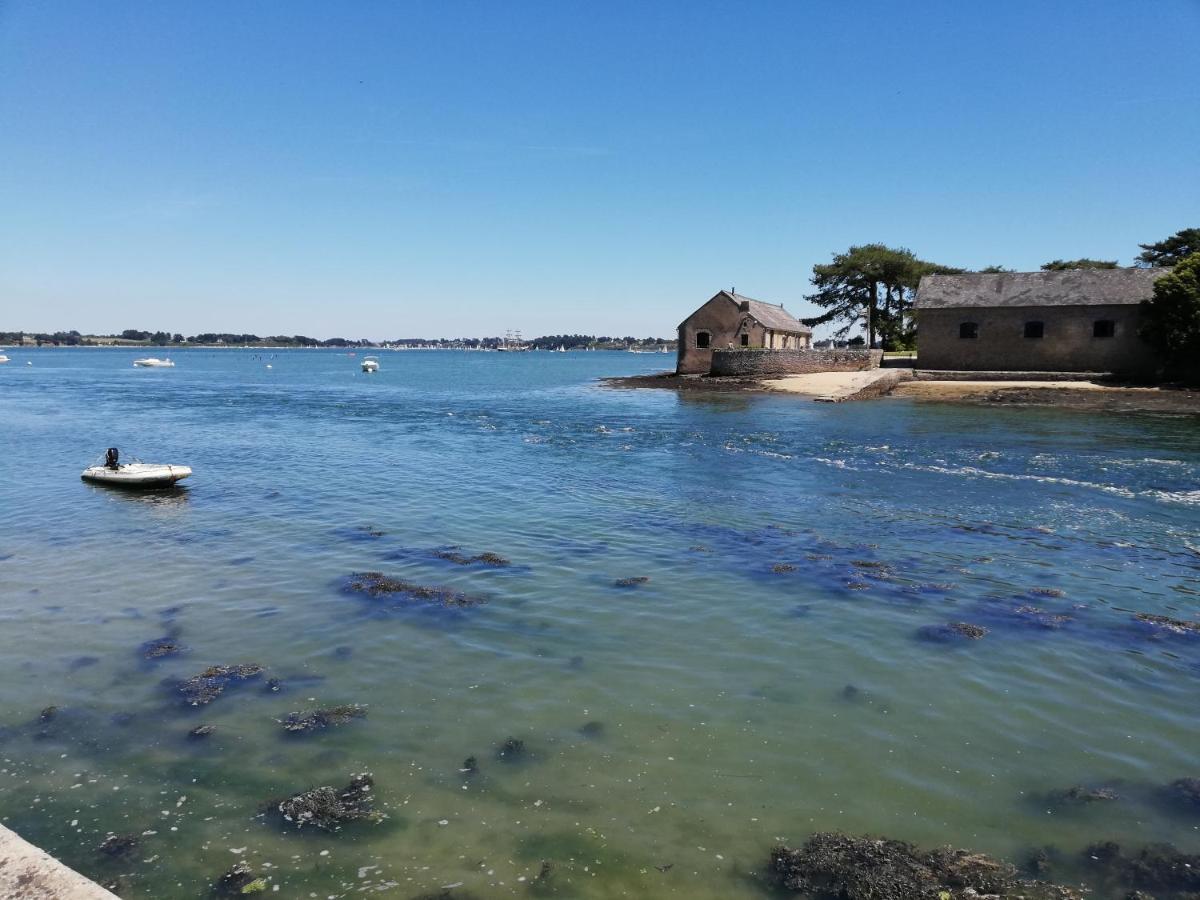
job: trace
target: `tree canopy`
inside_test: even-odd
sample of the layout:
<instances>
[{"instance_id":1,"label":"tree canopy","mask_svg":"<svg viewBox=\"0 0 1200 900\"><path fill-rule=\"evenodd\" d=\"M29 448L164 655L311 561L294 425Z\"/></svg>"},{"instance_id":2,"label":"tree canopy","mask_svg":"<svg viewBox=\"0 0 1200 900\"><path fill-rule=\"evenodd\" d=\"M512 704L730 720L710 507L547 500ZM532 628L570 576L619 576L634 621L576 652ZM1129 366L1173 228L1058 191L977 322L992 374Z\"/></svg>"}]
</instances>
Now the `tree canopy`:
<instances>
[{"instance_id":1,"label":"tree canopy","mask_svg":"<svg viewBox=\"0 0 1200 900\"><path fill-rule=\"evenodd\" d=\"M1057 259L1042 265L1041 269L1045 271L1059 271L1077 269L1115 269L1119 267L1117 260L1098 260L1087 258L1072 260L1065 260Z\"/></svg>"},{"instance_id":2,"label":"tree canopy","mask_svg":"<svg viewBox=\"0 0 1200 900\"><path fill-rule=\"evenodd\" d=\"M843 338L856 325L861 323L867 333L868 346L874 347L878 336L883 349L906 349L912 346L915 330L911 314L916 289L923 275L939 273L959 273L963 270L921 260L909 250L875 243L850 247L847 252L835 254L831 263L814 265L811 281L817 291L805 299L826 310L823 314L803 321L808 326L830 323L842 325L836 334Z\"/></svg>"},{"instance_id":3,"label":"tree canopy","mask_svg":"<svg viewBox=\"0 0 1200 900\"><path fill-rule=\"evenodd\" d=\"M1179 378L1195 383L1200 383L1200 251L1190 255L1176 264L1173 270L1155 281L1153 297L1141 303L1141 336L1160 353L1168 377Z\"/></svg>"},{"instance_id":4,"label":"tree canopy","mask_svg":"<svg viewBox=\"0 0 1200 900\"><path fill-rule=\"evenodd\" d=\"M1179 231L1170 237L1154 243L1138 245L1144 250L1137 258L1137 265L1145 267L1173 267L1187 257L1200 251L1200 228L1187 228Z\"/></svg>"}]
</instances>

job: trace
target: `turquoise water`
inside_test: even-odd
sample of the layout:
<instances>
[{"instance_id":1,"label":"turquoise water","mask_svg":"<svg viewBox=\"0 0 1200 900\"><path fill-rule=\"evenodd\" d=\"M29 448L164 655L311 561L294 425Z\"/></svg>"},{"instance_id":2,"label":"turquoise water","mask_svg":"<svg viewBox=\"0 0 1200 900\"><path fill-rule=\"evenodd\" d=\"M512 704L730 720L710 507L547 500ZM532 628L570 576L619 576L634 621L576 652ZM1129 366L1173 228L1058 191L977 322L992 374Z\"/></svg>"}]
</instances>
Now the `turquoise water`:
<instances>
[{"instance_id":1,"label":"turquoise water","mask_svg":"<svg viewBox=\"0 0 1200 900\"><path fill-rule=\"evenodd\" d=\"M762 867L771 846L829 828L971 847L1017 860L1050 843L1070 859L1095 839L1200 849L1200 817L1162 802L1165 783L1199 773L1200 642L1136 622L1136 611L1194 618L1200 598L1200 420L901 402L823 405L787 397L606 390L595 378L659 369L668 358L615 353L519 354L383 353L381 373L365 377L345 352L178 351L175 370L134 370L132 350L16 350L0 372L0 819L126 897L196 897L240 858L284 897L415 896L455 884L450 896L763 898ZM381 823L352 823L337 833L285 831L260 811L269 800L371 771ZM87 486L77 475L110 444L146 460L190 464L196 473L180 492L137 495ZM479 607L399 609L344 591L346 575L369 570L486 599ZM268 671L198 710L183 705L173 683L214 664L261 663ZM290 712L343 703L366 704L367 718L303 738L285 734L276 721ZM1114 786L1121 799L1068 810L1050 806L1046 792L1078 784ZM920 629L961 620L989 628L982 640L941 643L920 638ZM511 567L461 566L433 554L448 546L503 555ZM108 832L142 834L140 854L112 860L95 850ZM139 646L170 633L187 651L145 662ZM525 742L518 759L496 755L509 736ZM198 724L217 726L210 738L187 739Z\"/></svg>"}]
</instances>

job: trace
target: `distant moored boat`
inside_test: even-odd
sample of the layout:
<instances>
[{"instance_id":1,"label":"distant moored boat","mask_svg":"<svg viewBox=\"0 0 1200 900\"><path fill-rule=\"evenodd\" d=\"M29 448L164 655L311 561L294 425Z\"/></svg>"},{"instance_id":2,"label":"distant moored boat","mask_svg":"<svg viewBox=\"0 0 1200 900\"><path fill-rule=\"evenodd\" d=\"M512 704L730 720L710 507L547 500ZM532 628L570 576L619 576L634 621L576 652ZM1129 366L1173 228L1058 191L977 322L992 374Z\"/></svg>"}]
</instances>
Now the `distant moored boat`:
<instances>
[{"instance_id":1,"label":"distant moored boat","mask_svg":"<svg viewBox=\"0 0 1200 900\"><path fill-rule=\"evenodd\" d=\"M168 358L160 359L153 357L134 359L133 364L136 367L174 367L175 363Z\"/></svg>"}]
</instances>

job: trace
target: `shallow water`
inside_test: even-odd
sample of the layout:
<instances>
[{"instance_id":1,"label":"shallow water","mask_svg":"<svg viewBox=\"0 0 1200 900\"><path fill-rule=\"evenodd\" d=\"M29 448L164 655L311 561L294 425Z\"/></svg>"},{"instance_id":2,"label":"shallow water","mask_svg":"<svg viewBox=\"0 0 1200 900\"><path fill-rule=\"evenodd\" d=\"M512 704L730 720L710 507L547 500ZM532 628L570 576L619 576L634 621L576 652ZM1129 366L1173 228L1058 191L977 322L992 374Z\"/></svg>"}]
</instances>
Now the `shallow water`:
<instances>
[{"instance_id":1,"label":"shallow water","mask_svg":"<svg viewBox=\"0 0 1200 900\"><path fill-rule=\"evenodd\" d=\"M1054 844L1070 859L1099 838L1136 846L1161 839L1198 852L1200 816L1163 803L1162 785L1199 772L1200 642L1136 622L1136 611L1193 618L1200 598L1200 420L885 401L828 406L786 397L605 390L595 378L659 369L672 358L610 353L513 355L429 352L383 354L380 374L365 377L345 352L178 351L175 370L134 370L132 350L12 350L0 380L0 819L125 897L197 897L239 858L287 896L415 895L462 883L450 895L764 897L763 864L771 845L831 828L971 847L1021 861L1032 847ZM267 800L372 771L381 824L353 823L338 833L284 831L260 812ZM147 460L191 464L196 474L180 492L137 495L83 485L77 473L111 444ZM371 571L485 598L480 607L401 609L342 590L349 573ZM199 710L184 706L172 682L216 664L252 662L269 670ZM289 712L342 703L367 704L367 718L303 738L284 734L277 721ZM1077 784L1115 786L1121 800L1055 810L1045 793ZM919 629L962 620L989 628L983 640L921 640ZM144 834L140 857L111 860L95 851L108 832ZM432 553L448 546L506 556L511 567L459 566ZM146 663L138 646L170 633L187 651ZM507 737L525 741L520 759L496 756ZM189 741L188 729L213 723L211 737Z\"/></svg>"}]
</instances>

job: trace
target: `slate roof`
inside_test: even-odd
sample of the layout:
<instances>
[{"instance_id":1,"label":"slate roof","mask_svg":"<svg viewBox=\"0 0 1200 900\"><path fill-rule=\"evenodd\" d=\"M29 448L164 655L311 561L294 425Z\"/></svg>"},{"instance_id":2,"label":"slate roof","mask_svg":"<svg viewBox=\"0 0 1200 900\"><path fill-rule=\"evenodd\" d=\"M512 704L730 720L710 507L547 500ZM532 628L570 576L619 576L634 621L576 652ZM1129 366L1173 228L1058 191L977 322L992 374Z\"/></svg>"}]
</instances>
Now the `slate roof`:
<instances>
[{"instance_id":1,"label":"slate roof","mask_svg":"<svg viewBox=\"0 0 1200 900\"><path fill-rule=\"evenodd\" d=\"M1079 306L1136 304L1152 295L1154 281L1169 270L1161 268L1122 268L1118 269L1083 269L1021 273L930 275L921 278L915 304L917 309L999 307Z\"/></svg>"}]
</instances>

